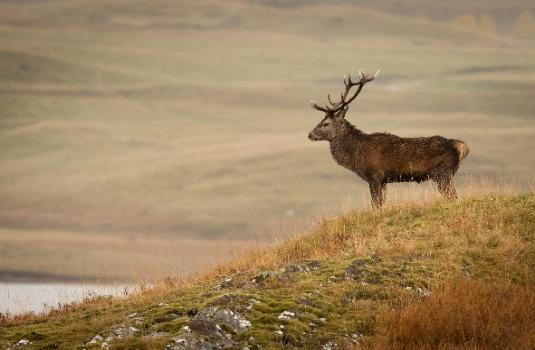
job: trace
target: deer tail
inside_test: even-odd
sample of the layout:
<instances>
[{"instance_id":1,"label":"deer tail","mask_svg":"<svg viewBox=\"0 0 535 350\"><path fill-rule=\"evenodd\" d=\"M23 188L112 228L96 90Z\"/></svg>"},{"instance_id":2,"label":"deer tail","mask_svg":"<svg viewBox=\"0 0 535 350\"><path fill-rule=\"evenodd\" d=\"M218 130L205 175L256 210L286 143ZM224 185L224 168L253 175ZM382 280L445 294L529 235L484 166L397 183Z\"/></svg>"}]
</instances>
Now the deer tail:
<instances>
[{"instance_id":1,"label":"deer tail","mask_svg":"<svg viewBox=\"0 0 535 350\"><path fill-rule=\"evenodd\" d=\"M459 157L459 161L461 161L465 158L466 158L470 151L470 150L466 143L463 142L459 140L453 140L453 145L456 150L457 150Z\"/></svg>"}]
</instances>

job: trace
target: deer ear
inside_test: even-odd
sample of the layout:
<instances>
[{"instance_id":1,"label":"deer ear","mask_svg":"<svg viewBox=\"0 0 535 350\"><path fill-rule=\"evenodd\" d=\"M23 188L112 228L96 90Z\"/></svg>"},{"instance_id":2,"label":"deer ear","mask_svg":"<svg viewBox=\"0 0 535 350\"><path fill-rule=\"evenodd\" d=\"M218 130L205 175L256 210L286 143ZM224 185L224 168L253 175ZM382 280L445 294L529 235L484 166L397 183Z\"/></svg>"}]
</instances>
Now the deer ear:
<instances>
[{"instance_id":1,"label":"deer ear","mask_svg":"<svg viewBox=\"0 0 535 350\"><path fill-rule=\"evenodd\" d=\"M345 118L345 115L348 109L348 107L345 107L345 108L339 111L335 116L335 117L340 118Z\"/></svg>"}]
</instances>

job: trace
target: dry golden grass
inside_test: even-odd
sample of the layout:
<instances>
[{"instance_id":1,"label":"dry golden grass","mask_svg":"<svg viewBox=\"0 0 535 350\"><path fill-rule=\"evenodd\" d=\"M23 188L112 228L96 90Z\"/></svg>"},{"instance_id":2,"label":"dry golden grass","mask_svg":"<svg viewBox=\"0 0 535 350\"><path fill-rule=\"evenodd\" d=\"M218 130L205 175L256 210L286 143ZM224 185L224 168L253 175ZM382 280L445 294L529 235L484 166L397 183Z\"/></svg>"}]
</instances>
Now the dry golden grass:
<instances>
[{"instance_id":1,"label":"dry golden grass","mask_svg":"<svg viewBox=\"0 0 535 350\"><path fill-rule=\"evenodd\" d=\"M511 192L505 191L500 194L488 195L489 188L482 184L479 192L488 196L485 200L473 199L462 202L446 202L437 198L424 203L408 200L401 206L388 208L380 211L360 210L352 210L347 215L325 218L322 225L311 234L304 235L298 234L282 241L280 245L274 248L269 246L256 246L241 257L229 263L220 263L200 276L210 278L252 268L272 268L297 260L325 259L333 256L344 257L378 254L392 258L421 254L423 248L432 247L433 251L427 250L427 257L445 264L451 262L452 256L458 256L471 244L480 243L496 245L490 258L510 260L504 262L508 267L514 264L515 253L523 244L518 236L519 225L524 224L514 222L515 207L504 207L511 197ZM524 229L529 233L535 231L532 223ZM484 202L486 206L477 205Z\"/></svg>"},{"instance_id":2,"label":"dry golden grass","mask_svg":"<svg viewBox=\"0 0 535 350\"><path fill-rule=\"evenodd\" d=\"M404 300L404 307L386 311L380 316L378 335L359 348L378 350L399 349L533 349L535 342L535 291L534 285L520 286L505 282L487 282L464 279L453 279L434 289L430 297L419 300Z\"/></svg>"}]
</instances>

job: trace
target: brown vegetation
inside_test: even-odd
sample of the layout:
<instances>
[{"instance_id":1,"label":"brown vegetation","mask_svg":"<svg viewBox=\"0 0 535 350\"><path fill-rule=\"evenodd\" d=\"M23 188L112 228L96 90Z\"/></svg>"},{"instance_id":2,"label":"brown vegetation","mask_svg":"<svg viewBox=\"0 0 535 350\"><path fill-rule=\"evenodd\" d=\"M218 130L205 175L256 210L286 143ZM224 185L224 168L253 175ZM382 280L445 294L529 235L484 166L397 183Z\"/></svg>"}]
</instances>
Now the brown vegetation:
<instances>
[{"instance_id":1,"label":"brown vegetation","mask_svg":"<svg viewBox=\"0 0 535 350\"><path fill-rule=\"evenodd\" d=\"M381 335L371 339L367 344L360 347L370 349L532 349L535 344L535 290L534 285L521 286L504 282L487 282L464 279L453 279L433 290L431 296L415 302L413 298L404 300L404 306L384 312L380 317L379 326Z\"/></svg>"}]
</instances>

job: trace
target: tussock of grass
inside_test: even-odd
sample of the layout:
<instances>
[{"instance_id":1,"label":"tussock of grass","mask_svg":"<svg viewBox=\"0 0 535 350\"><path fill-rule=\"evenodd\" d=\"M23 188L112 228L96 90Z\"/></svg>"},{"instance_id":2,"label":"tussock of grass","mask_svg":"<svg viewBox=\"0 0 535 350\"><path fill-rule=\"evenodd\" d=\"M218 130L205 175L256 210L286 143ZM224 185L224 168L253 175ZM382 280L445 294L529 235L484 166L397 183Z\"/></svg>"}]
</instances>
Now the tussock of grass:
<instances>
[{"instance_id":1,"label":"tussock of grass","mask_svg":"<svg viewBox=\"0 0 535 350\"><path fill-rule=\"evenodd\" d=\"M403 301L404 307L384 312L380 319L378 333L384 332L383 337L378 336L361 348L378 349L532 349L535 342L535 334L532 329L535 324L535 289L531 286L521 286L504 282L487 283L465 279L453 279L434 289L430 297L415 302L412 298Z\"/></svg>"},{"instance_id":2,"label":"tussock of grass","mask_svg":"<svg viewBox=\"0 0 535 350\"><path fill-rule=\"evenodd\" d=\"M440 202L406 206L378 211L356 211L324 221L312 233L299 236L274 247L258 247L232 262L220 264L200 275L189 279L167 279L154 287L121 299L99 299L66 307L48 315L4 317L0 331L0 346L13 343L24 337L35 336L34 347L66 348L87 347L86 343L96 334L107 334L118 325L130 323L129 315L135 312L145 316L140 333L115 343L116 348L159 348L189 322L188 310L199 309L229 299L225 307L233 308L252 323L252 328L245 333L233 336L233 340L266 349L289 348L320 348L329 342L352 347L356 341L373 348L467 346L471 348L522 345L532 340L525 333L527 327L533 328L533 317L526 314L533 311L535 271L535 194L514 196L493 196L454 202ZM278 314L290 309L298 316L288 321L279 321ZM154 331L170 332L165 338L151 339ZM502 333L508 323L515 323L508 336ZM315 267L305 271L295 266L310 263ZM260 302L249 309L246 305L251 298ZM283 323L284 337L274 332ZM522 320L510 318L523 312ZM462 311L467 313L465 317L456 317ZM426 335L420 344L418 334Z\"/></svg>"}]
</instances>

